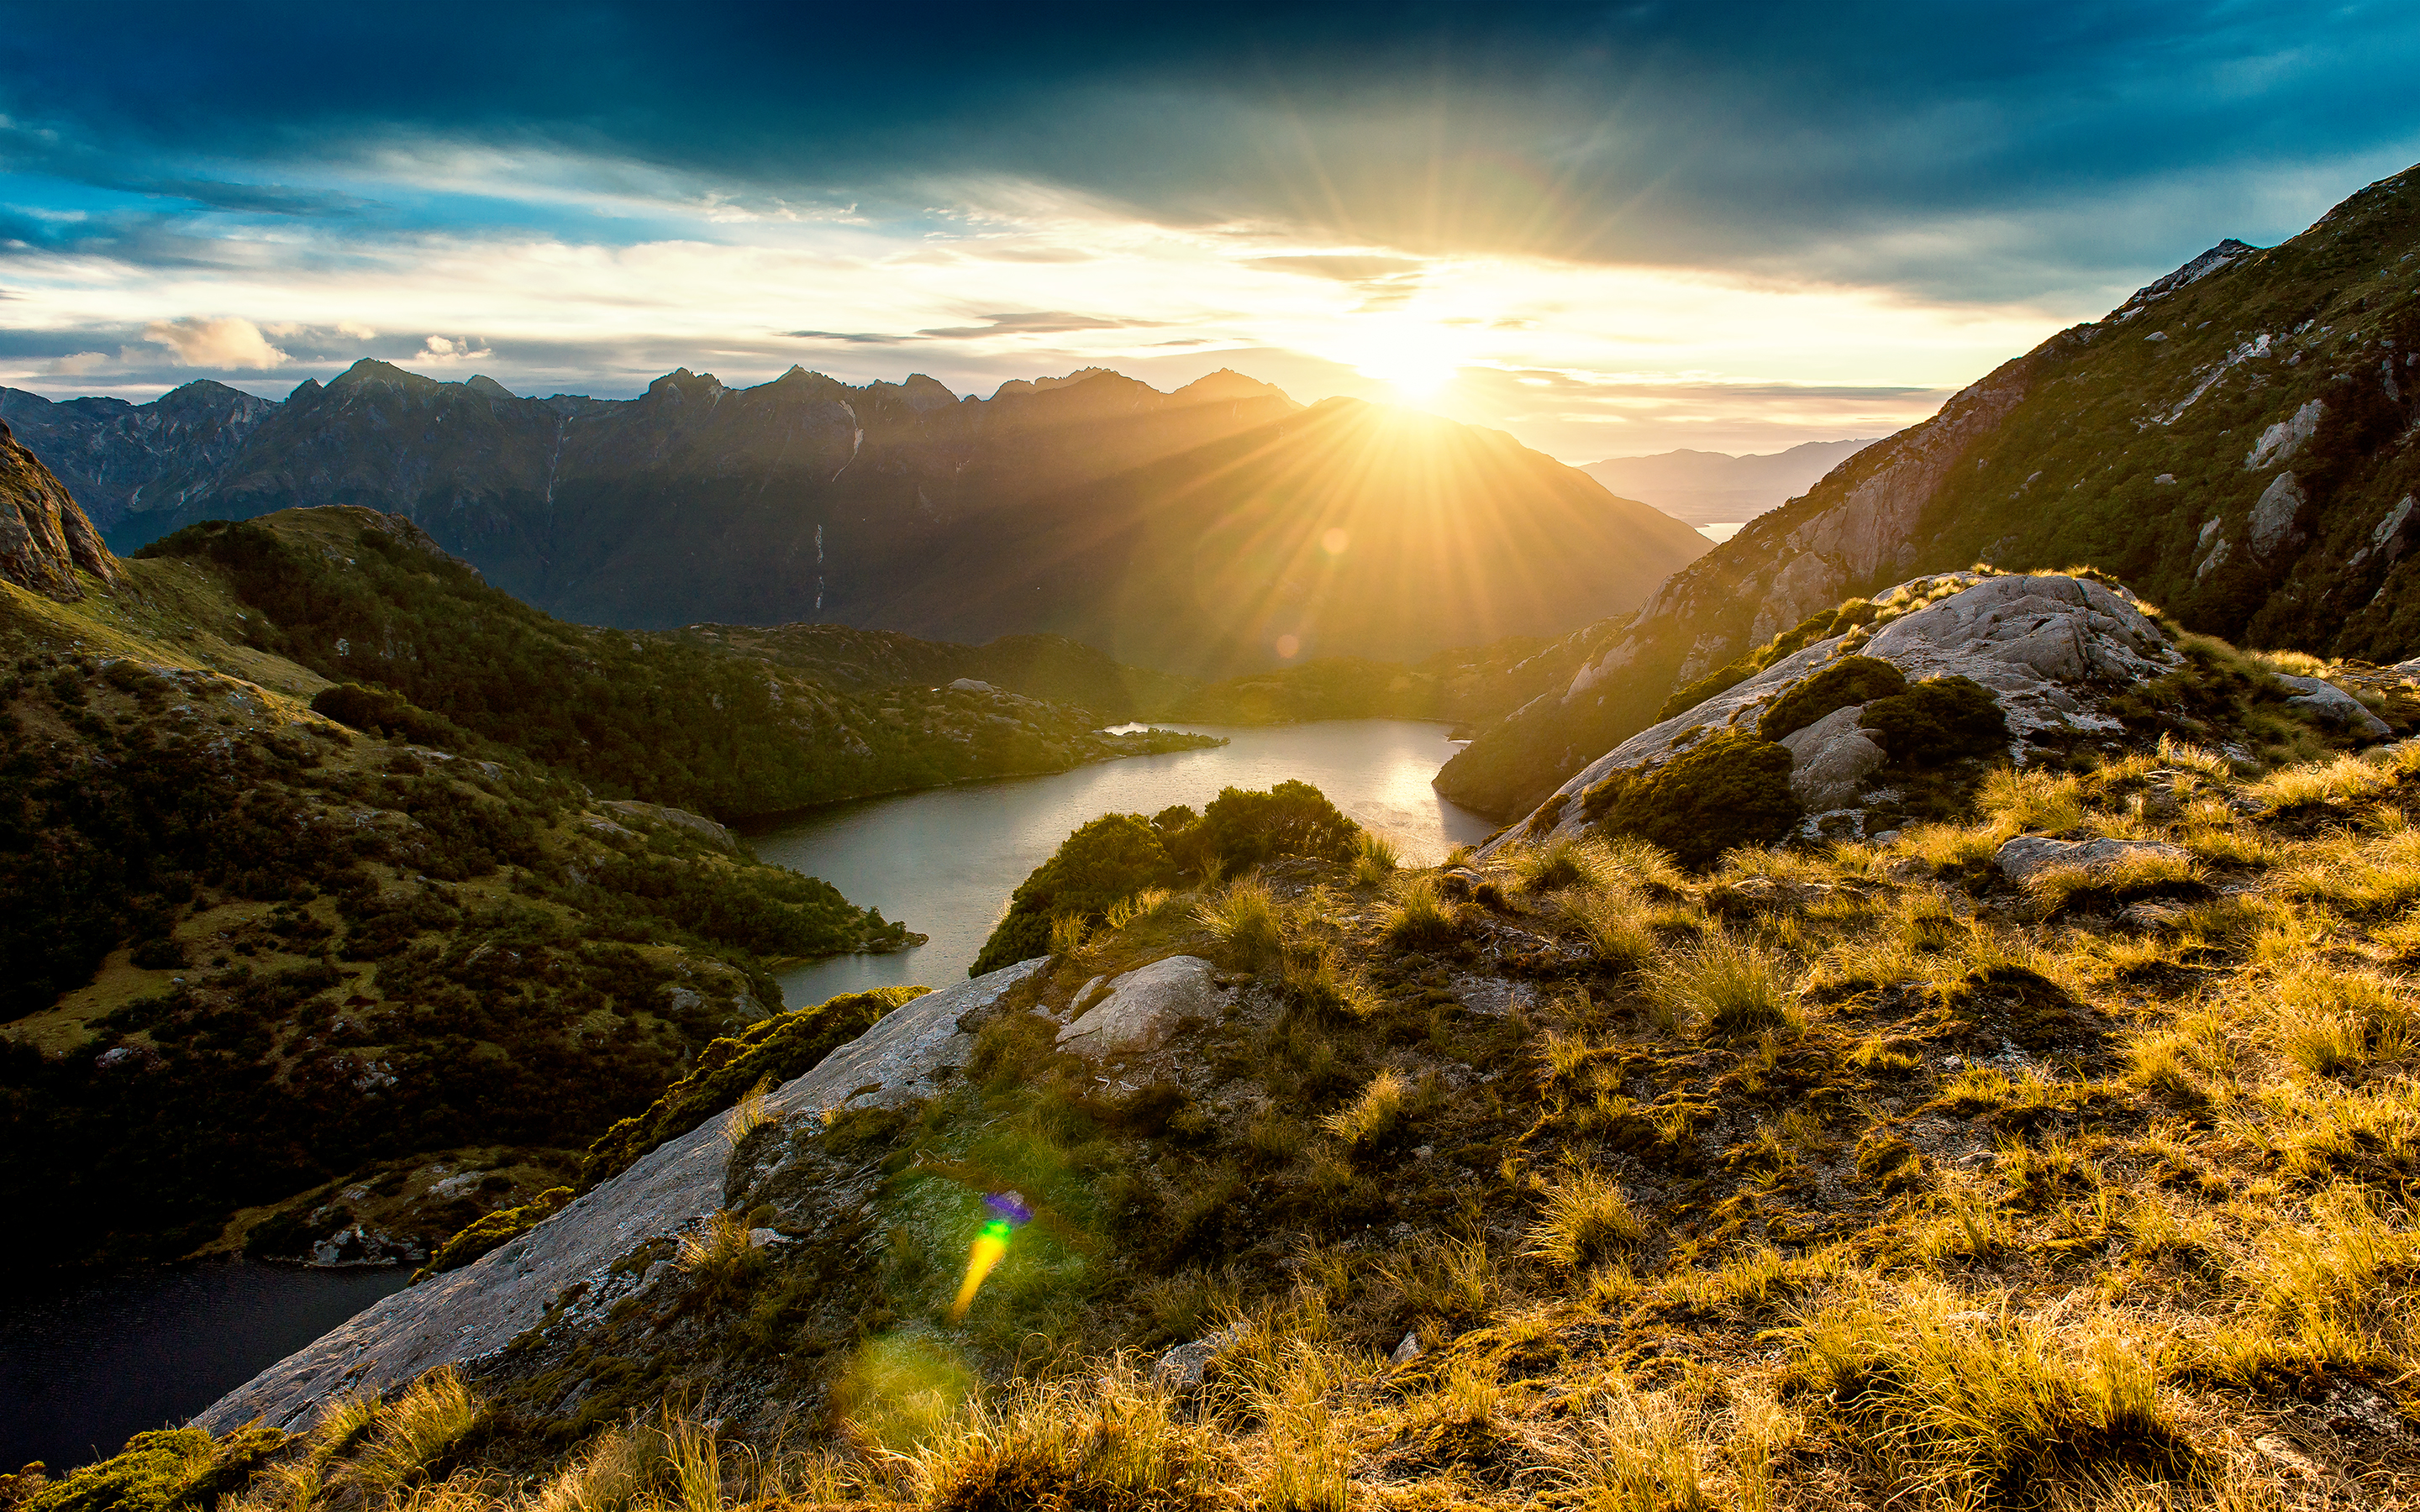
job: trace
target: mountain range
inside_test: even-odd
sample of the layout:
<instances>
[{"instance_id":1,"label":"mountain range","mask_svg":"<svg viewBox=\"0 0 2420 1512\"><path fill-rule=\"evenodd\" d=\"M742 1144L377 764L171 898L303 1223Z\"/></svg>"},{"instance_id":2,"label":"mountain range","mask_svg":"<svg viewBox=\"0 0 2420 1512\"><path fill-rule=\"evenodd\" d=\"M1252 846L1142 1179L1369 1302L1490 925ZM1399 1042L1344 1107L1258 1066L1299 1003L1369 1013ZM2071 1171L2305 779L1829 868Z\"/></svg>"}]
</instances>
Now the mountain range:
<instances>
[{"instance_id":1,"label":"mountain range","mask_svg":"<svg viewBox=\"0 0 2420 1512\"><path fill-rule=\"evenodd\" d=\"M1617 494L1641 501L1693 526L1744 522L1801 494L1837 466L1874 441L1865 439L1806 442L1777 453L1739 455L1684 449L1646 455L1616 457L1582 466L1581 470Z\"/></svg>"},{"instance_id":2,"label":"mountain range","mask_svg":"<svg viewBox=\"0 0 2420 1512\"><path fill-rule=\"evenodd\" d=\"M568 620L647 629L701 622L831 622L965 642L1032 632L1068 635L1129 663L1198 676L1224 676L1319 655L1405 659L1517 635L1546 636L1636 606L1706 544L1685 526L1496 432L1348 399L1300 407L1276 388L1224 371L1169 393L1102 369L1004 386L989 399L962 398L927 377L854 386L799 369L748 390L681 369L629 401L519 397L484 377L448 384L365 360L324 386L308 380L274 406L215 384L191 384L147 406L0 393L0 413L90 506L108 541L125 550L189 523L318 504L359 504L410 518L509 594Z\"/></svg>"},{"instance_id":3,"label":"mountain range","mask_svg":"<svg viewBox=\"0 0 2420 1512\"><path fill-rule=\"evenodd\" d=\"M1439 774L1437 787L1457 803L1510 818L1528 810L1589 761L1661 717L1746 677L1841 601L1915 576L1984 563L2010 571L2088 564L2125 581L2190 629L2263 646L2389 663L2420 652L2420 168L2366 187L2296 238L2264 251L2229 239L2136 293L2104 318L2065 330L1958 393L1932 419L1857 452L1800 498L1752 521L1737 536L1675 574L1639 611L1600 620L1540 653L1553 687L1488 727Z\"/></svg>"}]
</instances>

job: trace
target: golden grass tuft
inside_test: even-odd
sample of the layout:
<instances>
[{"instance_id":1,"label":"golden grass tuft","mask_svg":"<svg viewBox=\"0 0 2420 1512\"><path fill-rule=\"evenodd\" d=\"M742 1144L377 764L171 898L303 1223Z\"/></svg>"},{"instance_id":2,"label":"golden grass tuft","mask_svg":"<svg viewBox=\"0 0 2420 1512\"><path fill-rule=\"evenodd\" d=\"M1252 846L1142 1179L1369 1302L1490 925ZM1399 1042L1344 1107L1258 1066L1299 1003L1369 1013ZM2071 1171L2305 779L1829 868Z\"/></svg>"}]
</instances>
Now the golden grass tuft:
<instances>
[{"instance_id":1,"label":"golden grass tuft","mask_svg":"<svg viewBox=\"0 0 2420 1512\"><path fill-rule=\"evenodd\" d=\"M1646 989L1661 1024L1676 1032L1731 1038L1800 1027L1800 1015L1792 1001L1793 975L1779 952L1728 933L1718 933L1702 944L1669 956L1646 976Z\"/></svg>"},{"instance_id":2,"label":"golden grass tuft","mask_svg":"<svg viewBox=\"0 0 2420 1512\"><path fill-rule=\"evenodd\" d=\"M1321 1119L1321 1128L1347 1147L1364 1150L1378 1146L1397 1131L1407 1112L1413 1091L1412 1084L1397 1071L1387 1069L1372 1078L1353 1103Z\"/></svg>"},{"instance_id":3,"label":"golden grass tuft","mask_svg":"<svg viewBox=\"0 0 2420 1512\"><path fill-rule=\"evenodd\" d=\"M1463 906L1444 897L1435 876L1423 873L1407 878L1397 887L1396 898L1384 914L1383 927L1386 940L1400 949L1414 950L1433 949L1452 943L1463 934Z\"/></svg>"},{"instance_id":4,"label":"golden grass tuft","mask_svg":"<svg viewBox=\"0 0 2420 1512\"><path fill-rule=\"evenodd\" d=\"M1273 890L1256 875L1240 877L1197 905L1196 919L1210 936L1216 950L1227 964L1255 970L1278 957L1283 943L1283 913Z\"/></svg>"},{"instance_id":5,"label":"golden grass tuft","mask_svg":"<svg viewBox=\"0 0 2420 1512\"><path fill-rule=\"evenodd\" d=\"M1358 887L1383 887L1401 867L1400 855L1396 847L1384 837L1365 827L1356 835L1354 853L1349 874L1353 885Z\"/></svg>"},{"instance_id":6,"label":"golden grass tuft","mask_svg":"<svg viewBox=\"0 0 2420 1512\"><path fill-rule=\"evenodd\" d=\"M1646 1239L1647 1228L1632 1208L1619 1182L1593 1168L1578 1167L1568 1172L1562 1180L1546 1183L1540 1215L1528 1232L1529 1252L1564 1270L1575 1273L1637 1248Z\"/></svg>"}]
</instances>

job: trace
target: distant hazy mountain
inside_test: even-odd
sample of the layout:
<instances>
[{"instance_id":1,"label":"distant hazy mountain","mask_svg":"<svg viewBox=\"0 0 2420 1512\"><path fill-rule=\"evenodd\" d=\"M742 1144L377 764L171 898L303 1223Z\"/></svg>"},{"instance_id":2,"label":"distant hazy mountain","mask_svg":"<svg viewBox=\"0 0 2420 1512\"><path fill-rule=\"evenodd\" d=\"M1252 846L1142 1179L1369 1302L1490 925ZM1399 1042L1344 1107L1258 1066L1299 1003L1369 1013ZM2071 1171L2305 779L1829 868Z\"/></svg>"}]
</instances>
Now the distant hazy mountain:
<instances>
[{"instance_id":1,"label":"distant hazy mountain","mask_svg":"<svg viewBox=\"0 0 2420 1512\"><path fill-rule=\"evenodd\" d=\"M990 400L963 399L926 376L854 387L800 369L745 391L680 369L632 401L519 397L484 377L445 384L365 360L324 386L306 380L280 406L227 408L219 433L248 427L226 455L127 418L158 407L42 405L24 440L80 490L94 478L148 478L101 515L104 532L122 550L200 518L243 518L300 505L357 504L408 517L507 592L563 618L632 627L823 621L966 642L1029 633L1063 633L1138 665L1215 677L1320 655L1404 659L1516 635L1553 635L1638 605L1666 576L1707 548L1687 527L1496 432L1346 399L1303 408L1268 384L1222 371L1169 394L1107 370L1005 384Z\"/></svg>"},{"instance_id":2,"label":"distant hazy mountain","mask_svg":"<svg viewBox=\"0 0 2420 1512\"><path fill-rule=\"evenodd\" d=\"M1655 720L1680 689L1731 675L1757 648L1852 596L1980 560L2009 570L2056 570L2085 563L2116 576L2189 628L2245 641L2385 663L2420 656L2420 167L2365 188L2295 239L2265 251L2230 239L2147 286L2102 320L2071 328L1962 390L1934 416L1843 461L1802 498L1765 516L1672 579L1638 614L1606 620L1539 654L1561 672L1562 692L1537 699L1481 734L1440 773L1438 787L1458 803L1509 817L1528 810L1583 764Z\"/></svg>"},{"instance_id":3,"label":"distant hazy mountain","mask_svg":"<svg viewBox=\"0 0 2420 1512\"><path fill-rule=\"evenodd\" d=\"M1836 466L1873 442L1872 438L1804 443L1775 454L1735 455L1684 449L1647 455L1618 457L1586 465L1581 469L1618 495L1637 499L1693 526L1743 522L1804 493Z\"/></svg>"},{"instance_id":4,"label":"distant hazy mountain","mask_svg":"<svg viewBox=\"0 0 2420 1512\"><path fill-rule=\"evenodd\" d=\"M0 387L0 422L49 467L110 541L123 550L128 521L166 517L212 485L261 422L278 409L277 404L210 380L195 380L142 406L109 397L85 397L58 403L23 391ZM132 545L162 533L152 528Z\"/></svg>"}]
</instances>

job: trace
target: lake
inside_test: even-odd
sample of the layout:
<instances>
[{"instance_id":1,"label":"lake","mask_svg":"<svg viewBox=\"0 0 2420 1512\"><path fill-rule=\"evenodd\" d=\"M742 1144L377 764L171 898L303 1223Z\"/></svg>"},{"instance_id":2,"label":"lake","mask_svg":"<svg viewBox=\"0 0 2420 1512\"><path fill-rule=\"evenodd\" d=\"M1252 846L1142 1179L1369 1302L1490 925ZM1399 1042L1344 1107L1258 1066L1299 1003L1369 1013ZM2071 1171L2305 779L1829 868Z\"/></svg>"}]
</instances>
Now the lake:
<instances>
[{"instance_id":1,"label":"lake","mask_svg":"<svg viewBox=\"0 0 2420 1512\"><path fill-rule=\"evenodd\" d=\"M1442 801L1429 782L1454 749L1440 723L1358 719L1271 728L1182 727L1227 738L1223 748L1103 763L1063 773L974 783L830 806L750 835L762 858L827 879L852 900L931 937L925 947L892 955L834 958L777 973L789 1007L808 1006L840 993L909 981L939 987L963 979L1015 887L1078 825L1108 811L1155 812L1175 803L1200 809L1227 786L1264 789L1292 778L1313 783L1353 819L1392 840L1408 862L1434 863L1454 845L1481 841L1494 826L1482 817ZM404 1270L327 1272L225 1260L100 1277L48 1296L0 1302L0 1472L39 1458L57 1471L115 1451L130 1432L175 1424L404 1283Z\"/></svg>"},{"instance_id":2,"label":"lake","mask_svg":"<svg viewBox=\"0 0 2420 1512\"><path fill-rule=\"evenodd\" d=\"M812 1005L837 994L907 982L940 987L964 978L1014 890L1078 825L1107 812L1154 813L1174 803L1200 809L1229 785L1260 790L1293 778L1316 785L1347 815L1395 842L1407 863L1435 864L1455 844L1476 843L1496 827L1488 819L1443 801L1429 783L1455 748L1443 723L1364 719L1271 727L1166 726L1225 737L1230 744L1217 748L1126 759L1039 777L997 779L831 806L748 835L761 858L820 877L849 898L931 937L926 946L892 955L841 957L776 972L789 1008Z\"/></svg>"},{"instance_id":3,"label":"lake","mask_svg":"<svg viewBox=\"0 0 2420 1512\"><path fill-rule=\"evenodd\" d=\"M176 1425L244 1381L405 1284L410 1267L320 1271L229 1259L123 1273L0 1303L0 1473L39 1458L56 1472L114 1453L132 1432Z\"/></svg>"}]
</instances>

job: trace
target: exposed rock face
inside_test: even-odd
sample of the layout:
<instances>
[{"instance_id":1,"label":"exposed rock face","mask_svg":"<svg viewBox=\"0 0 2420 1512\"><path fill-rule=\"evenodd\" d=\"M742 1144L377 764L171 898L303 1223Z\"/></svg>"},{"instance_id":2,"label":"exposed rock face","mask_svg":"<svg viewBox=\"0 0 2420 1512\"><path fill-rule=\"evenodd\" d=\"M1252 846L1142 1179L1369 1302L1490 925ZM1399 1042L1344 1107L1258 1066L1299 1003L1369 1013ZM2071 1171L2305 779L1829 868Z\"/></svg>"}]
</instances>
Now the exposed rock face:
<instances>
[{"instance_id":1,"label":"exposed rock face","mask_svg":"<svg viewBox=\"0 0 2420 1512\"><path fill-rule=\"evenodd\" d=\"M2140 856L2157 856L2190 861L2192 853L2180 846L2159 841L2102 838L2083 841L2064 841L2041 835L2019 835L2005 842L1995 854L1995 862L2008 880L2020 884L2055 868L2075 868L2089 872L2104 872Z\"/></svg>"},{"instance_id":2,"label":"exposed rock face","mask_svg":"<svg viewBox=\"0 0 2420 1512\"><path fill-rule=\"evenodd\" d=\"M532 1230L461 1270L449 1272L384 1300L225 1396L194 1420L220 1432L257 1416L273 1426L296 1427L339 1391L384 1391L436 1366L488 1356L542 1319L557 1299L575 1294L582 1309L601 1309L646 1287L644 1274L614 1273L615 1263L651 1241L692 1226L721 1209L728 1153L719 1118L664 1144ZM914 999L766 1099L766 1111L777 1119L811 1118L839 1107L894 1106L930 1094L940 1078L966 1061L975 1042L958 1020L989 1007L1045 963L1036 959Z\"/></svg>"},{"instance_id":3,"label":"exposed rock face","mask_svg":"<svg viewBox=\"0 0 2420 1512\"><path fill-rule=\"evenodd\" d=\"M1229 1000L1218 983L1213 964L1197 956L1174 956L1140 967L1112 980L1108 995L1058 1032L1061 1047L1098 1059L1158 1049L1170 1041L1187 1020L1217 1019ZM1093 990L1090 983L1076 1001L1080 1005Z\"/></svg>"},{"instance_id":4,"label":"exposed rock face","mask_svg":"<svg viewBox=\"0 0 2420 1512\"><path fill-rule=\"evenodd\" d=\"M2420 242L2420 168L2372 184L2292 240L2266 251L2226 241L2145 289L2102 320L2071 328L1977 381L1931 420L1865 448L1808 490L1671 577L1638 615L1589 626L1539 655L1565 684L1481 732L1436 779L1446 797L1507 820L1528 810L1585 762L1656 721L1673 694L1849 595L1870 595L1895 580L1986 563L2007 570L2057 571L2082 560L2120 578L2190 628L2246 643L2391 663L2420 652L2420 576L2408 565L2420 519L2396 509L2420 478L2420 453L2406 442L2420 422L2420 308L2409 299L2409 257Z\"/></svg>"},{"instance_id":5,"label":"exposed rock face","mask_svg":"<svg viewBox=\"0 0 2420 1512\"><path fill-rule=\"evenodd\" d=\"M80 569L109 582L117 579L117 564L82 509L51 471L15 439L5 424L0 424L0 577L21 587L66 600L83 595L75 574Z\"/></svg>"},{"instance_id":6,"label":"exposed rock face","mask_svg":"<svg viewBox=\"0 0 2420 1512\"><path fill-rule=\"evenodd\" d=\"M1578 836L1588 822L1579 795L1615 770L1646 771L1662 765L1710 731L1756 728L1765 707L1850 653L1892 663L1911 681L1963 676L1993 691L2018 748L2038 737L2075 731L2109 733L2119 727L2101 707L2107 694L2173 669L2181 659L2165 636L2123 593L2089 579L2064 576L1993 576L1961 573L1908 581L1878 598L1928 601L1869 635L1858 629L1814 641L1748 679L1637 733L1586 766L1558 790L1564 797L1549 836ZM1886 752L1859 724L1862 703L1829 712L1779 742L1792 752L1791 787L1804 808L1817 813L1849 807L1865 780L1884 764ZM1490 854L1528 829L1517 826L1485 847Z\"/></svg>"}]
</instances>

